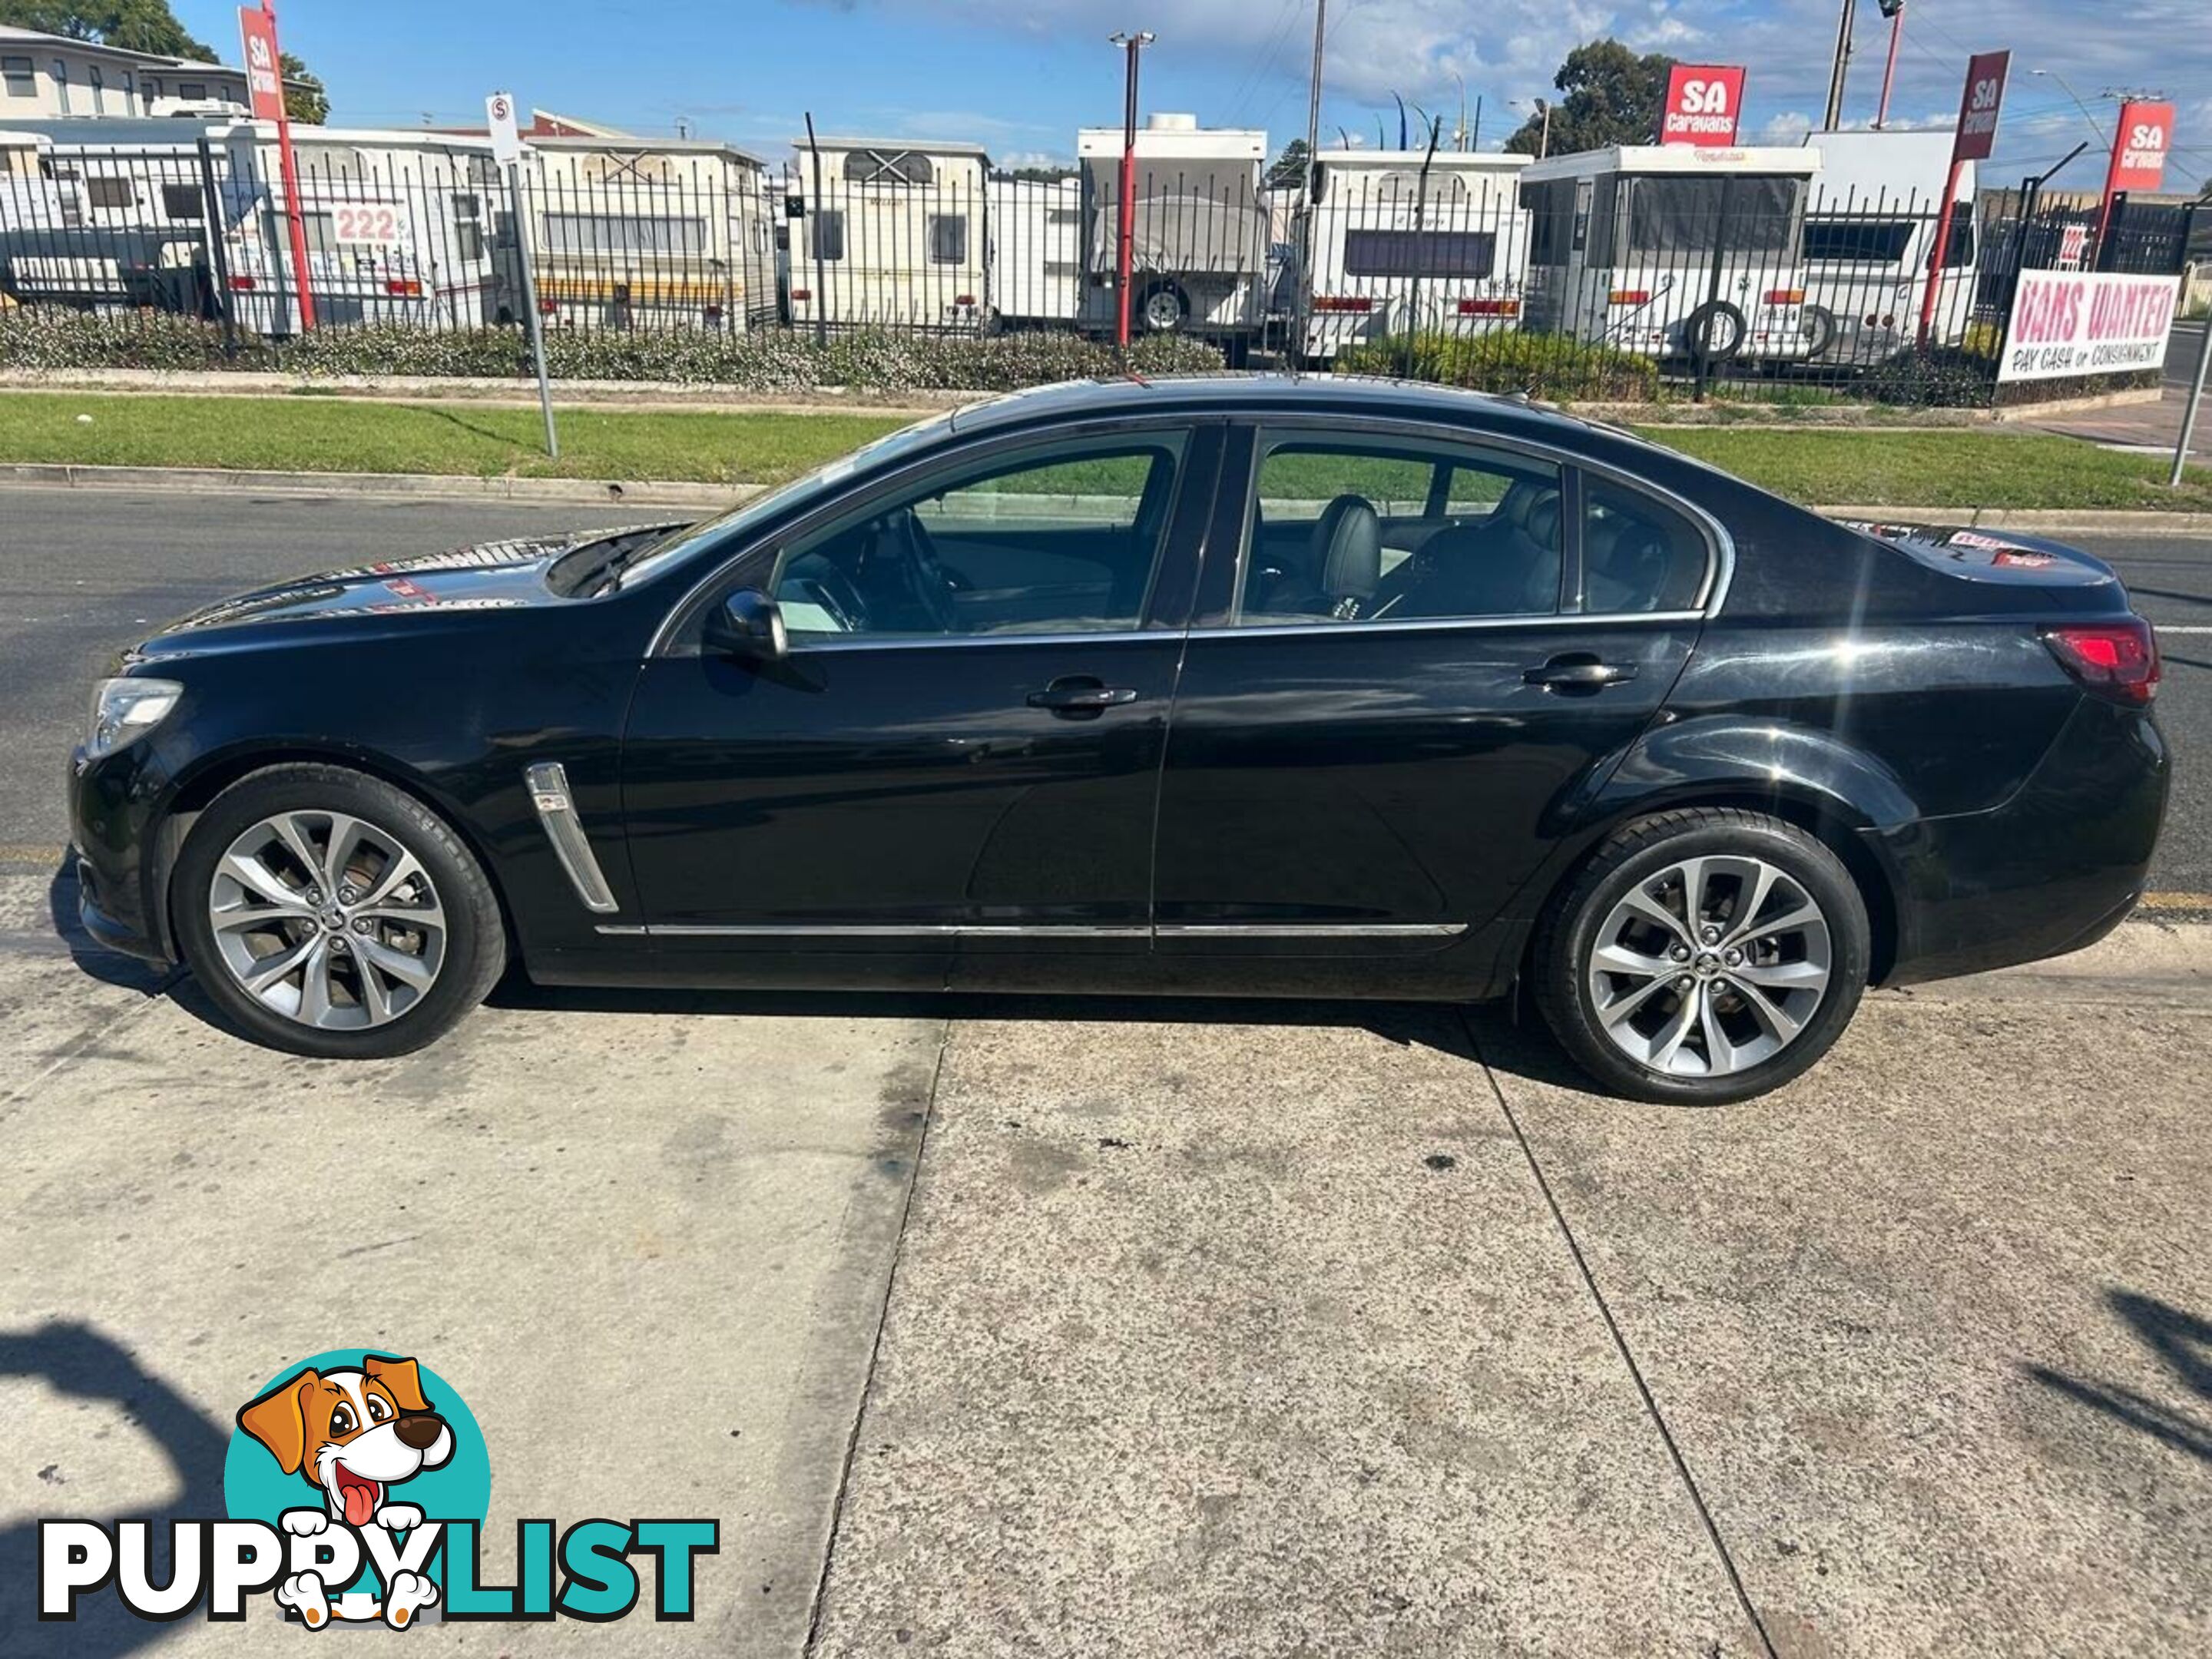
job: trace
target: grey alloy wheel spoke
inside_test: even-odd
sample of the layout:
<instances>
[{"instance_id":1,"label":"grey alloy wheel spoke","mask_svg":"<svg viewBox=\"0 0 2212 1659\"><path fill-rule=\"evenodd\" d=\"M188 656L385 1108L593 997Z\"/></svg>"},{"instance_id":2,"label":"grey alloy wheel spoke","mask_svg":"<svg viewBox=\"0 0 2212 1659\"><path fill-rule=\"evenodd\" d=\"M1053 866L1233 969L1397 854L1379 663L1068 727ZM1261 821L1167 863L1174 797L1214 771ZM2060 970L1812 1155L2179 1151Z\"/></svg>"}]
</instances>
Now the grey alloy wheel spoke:
<instances>
[{"instance_id":1,"label":"grey alloy wheel spoke","mask_svg":"<svg viewBox=\"0 0 2212 1659\"><path fill-rule=\"evenodd\" d=\"M374 1029L404 1017L434 988L450 941L445 908L428 867L398 836L369 818L340 811L301 807L264 817L236 838L218 861L205 901L220 961L240 989L289 1021L331 1031Z\"/></svg>"},{"instance_id":2,"label":"grey alloy wheel spoke","mask_svg":"<svg viewBox=\"0 0 2212 1659\"><path fill-rule=\"evenodd\" d=\"M1796 1041L1827 999L1832 978L1832 946L1827 919L1810 891L1789 871L1753 854L1711 854L1686 858L1647 875L1619 897L1591 938L1582 972L1597 1027L1620 1053L1647 1071L1678 1077L1721 1077L1740 1073L1771 1060Z\"/></svg>"}]
</instances>

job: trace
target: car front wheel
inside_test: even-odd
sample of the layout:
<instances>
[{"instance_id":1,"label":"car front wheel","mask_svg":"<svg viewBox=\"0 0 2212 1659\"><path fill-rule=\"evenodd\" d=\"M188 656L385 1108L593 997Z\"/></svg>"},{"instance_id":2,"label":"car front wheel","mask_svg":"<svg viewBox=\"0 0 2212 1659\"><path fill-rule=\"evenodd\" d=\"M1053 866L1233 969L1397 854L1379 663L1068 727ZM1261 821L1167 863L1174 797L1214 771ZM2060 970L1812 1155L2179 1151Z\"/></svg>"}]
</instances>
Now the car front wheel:
<instances>
[{"instance_id":1,"label":"car front wheel","mask_svg":"<svg viewBox=\"0 0 2212 1659\"><path fill-rule=\"evenodd\" d=\"M338 767L295 763L254 773L222 792L198 818L181 850L172 885L172 913L185 962L216 1007L247 1036L281 1050L323 1058L382 1058L413 1051L442 1036L486 995L505 967L505 938L496 900L479 864L447 824L419 801L383 781Z\"/></svg>"},{"instance_id":2,"label":"car front wheel","mask_svg":"<svg viewBox=\"0 0 2212 1659\"><path fill-rule=\"evenodd\" d=\"M1792 824L1733 808L1669 811L1626 826L1611 838L1575 880L1541 928L1534 963L1536 999L1554 1033L1582 1067L1611 1091L1638 1099L1721 1105L1769 1092L1806 1072L1835 1043L1857 1009L1869 967L1870 933L1864 902L1849 872L1825 845Z\"/></svg>"}]
</instances>

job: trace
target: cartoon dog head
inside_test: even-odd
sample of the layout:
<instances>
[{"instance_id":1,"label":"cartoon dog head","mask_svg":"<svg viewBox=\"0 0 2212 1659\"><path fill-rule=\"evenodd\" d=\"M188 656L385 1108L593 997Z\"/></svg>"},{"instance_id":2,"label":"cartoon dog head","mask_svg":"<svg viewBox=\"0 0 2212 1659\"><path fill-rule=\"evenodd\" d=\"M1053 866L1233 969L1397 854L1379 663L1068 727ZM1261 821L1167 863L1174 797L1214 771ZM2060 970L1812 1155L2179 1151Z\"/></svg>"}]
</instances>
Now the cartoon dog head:
<instances>
[{"instance_id":1,"label":"cartoon dog head","mask_svg":"<svg viewBox=\"0 0 2212 1659\"><path fill-rule=\"evenodd\" d=\"M422 1395L416 1359L366 1355L359 1370L304 1370L246 1405L238 1413L239 1426L269 1449L287 1474L298 1473L325 1494L330 1512L356 1528L368 1524L386 1502L388 1487L450 1461L455 1445L451 1430Z\"/></svg>"}]
</instances>

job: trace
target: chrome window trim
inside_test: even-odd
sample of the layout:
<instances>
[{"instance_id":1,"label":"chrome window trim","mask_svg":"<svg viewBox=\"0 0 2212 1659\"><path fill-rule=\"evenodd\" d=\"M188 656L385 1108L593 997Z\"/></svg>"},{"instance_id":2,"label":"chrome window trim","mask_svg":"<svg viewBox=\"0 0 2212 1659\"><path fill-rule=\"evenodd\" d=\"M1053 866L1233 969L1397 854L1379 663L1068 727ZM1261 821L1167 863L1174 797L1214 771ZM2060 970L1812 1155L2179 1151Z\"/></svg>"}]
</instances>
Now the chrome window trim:
<instances>
[{"instance_id":1,"label":"chrome window trim","mask_svg":"<svg viewBox=\"0 0 2212 1659\"><path fill-rule=\"evenodd\" d=\"M1193 437L1202 425L1225 425L1230 417L1215 411L1193 410L1130 417L1093 416L1017 431L992 432L962 443L956 427L948 443L870 480L862 490L845 490L793 522L750 541L744 548L720 561L672 605L647 642L643 656L647 661L664 657L672 638L705 600L707 592L745 560L782 541L810 533L844 511L860 495L890 489L924 471L1064 437L1112 436L1169 429ZM1179 459L1176 499L1170 506L1168 529L1171 529L1188 480L1188 441ZM1174 629L1098 630L1108 637L1158 636ZM964 644L995 636L945 636L928 642Z\"/></svg>"},{"instance_id":2,"label":"chrome window trim","mask_svg":"<svg viewBox=\"0 0 2212 1659\"><path fill-rule=\"evenodd\" d=\"M926 924L907 925L847 924L773 925L652 924L644 926L599 926L602 935L658 938L847 938L937 939L968 938L1087 939L1134 939L1206 937L1263 939L1448 938L1466 934L1468 925L1448 923L1390 924L1193 923L1157 926L1064 924Z\"/></svg>"},{"instance_id":3,"label":"chrome window trim","mask_svg":"<svg viewBox=\"0 0 2212 1659\"><path fill-rule=\"evenodd\" d=\"M526 767L525 777L534 809L557 860L582 904L594 914L611 914L619 908L575 811L564 768L560 763L541 762Z\"/></svg>"}]
</instances>

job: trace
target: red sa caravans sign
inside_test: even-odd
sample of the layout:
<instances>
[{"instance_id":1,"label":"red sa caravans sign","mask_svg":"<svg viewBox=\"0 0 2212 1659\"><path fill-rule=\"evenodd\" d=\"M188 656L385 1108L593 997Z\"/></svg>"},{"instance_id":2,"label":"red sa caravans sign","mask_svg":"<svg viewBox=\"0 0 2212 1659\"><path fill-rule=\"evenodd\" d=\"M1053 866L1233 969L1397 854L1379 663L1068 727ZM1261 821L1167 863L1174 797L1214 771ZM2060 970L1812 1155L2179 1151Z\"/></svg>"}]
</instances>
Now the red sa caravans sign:
<instances>
[{"instance_id":1,"label":"red sa caravans sign","mask_svg":"<svg viewBox=\"0 0 2212 1659\"><path fill-rule=\"evenodd\" d=\"M240 25L253 117L258 119L279 119L286 114L274 15L258 8L240 8Z\"/></svg>"},{"instance_id":2,"label":"red sa caravans sign","mask_svg":"<svg viewBox=\"0 0 2212 1659\"><path fill-rule=\"evenodd\" d=\"M1954 144L1954 162L1989 161L1993 152L2009 67L2009 51L1978 54L1971 58Z\"/></svg>"},{"instance_id":3,"label":"red sa caravans sign","mask_svg":"<svg viewBox=\"0 0 2212 1659\"><path fill-rule=\"evenodd\" d=\"M2108 200L2116 194L2154 192L2161 189L2174 128L2175 109L2172 103L2130 100L2122 105L2106 193Z\"/></svg>"},{"instance_id":4,"label":"red sa caravans sign","mask_svg":"<svg viewBox=\"0 0 2212 1659\"><path fill-rule=\"evenodd\" d=\"M1736 143L1746 74L1743 67L1677 64L1673 67L1659 135L1661 143L1730 148Z\"/></svg>"}]
</instances>

